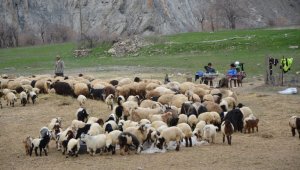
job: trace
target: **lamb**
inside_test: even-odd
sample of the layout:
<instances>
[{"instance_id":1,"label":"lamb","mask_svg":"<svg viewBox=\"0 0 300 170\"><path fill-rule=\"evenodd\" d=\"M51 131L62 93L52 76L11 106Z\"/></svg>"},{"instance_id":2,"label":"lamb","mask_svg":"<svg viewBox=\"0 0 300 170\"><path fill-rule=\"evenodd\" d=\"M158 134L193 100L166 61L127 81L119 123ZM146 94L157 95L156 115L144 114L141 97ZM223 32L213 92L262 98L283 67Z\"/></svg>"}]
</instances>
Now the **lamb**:
<instances>
[{"instance_id":1,"label":"lamb","mask_svg":"<svg viewBox=\"0 0 300 170\"><path fill-rule=\"evenodd\" d=\"M197 117L195 116L197 115L191 115L188 117L188 121L187 121L190 126L192 129L193 131L195 129L196 125L198 122L199 121Z\"/></svg>"},{"instance_id":2,"label":"lamb","mask_svg":"<svg viewBox=\"0 0 300 170\"><path fill-rule=\"evenodd\" d=\"M225 141L225 136L226 136L228 144L231 145L232 135L234 131L234 127L232 123L230 121L226 120L222 122L221 127L221 131L223 135L223 144Z\"/></svg>"},{"instance_id":3,"label":"lamb","mask_svg":"<svg viewBox=\"0 0 300 170\"><path fill-rule=\"evenodd\" d=\"M140 143L136 136L128 132L122 132L118 137L118 139L120 147L120 154L122 155L130 149L131 150L136 150L136 153L140 153L141 149Z\"/></svg>"},{"instance_id":4,"label":"lamb","mask_svg":"<svg viewBox=\"0 0 300 170\"><path fill-rule=\"evenodd\" d=\"M181 129L175 126L171 127L169 127L162 130L160 134L157 138L157 140L158 140L156 145L159 149L163 149L163 147L164 145L167 149L167 145L168 145L170 141L176 141L177 145L176 147L176 151L179 151L180 147L180 142L185 136Z\"/></svg>"},{"instance_id":5,"label":"lamb","mask_svg":"<svg viewBox=\"0 0 300 170\"><path fill-rule=\"evenodd\" d=\"M55 123L55 124L52 129L52 135L51 133L52 138L50 138L56 141L56 146L58 149L58 143L59 135L62 131L61 127L59 123Z\"/></svg>"},{"instance_id":6,"label":"lamb","mask_svg":"<svg viewBox=\"0 0 300 170\"><path fill-rule=\"evenodd\" d=\"M28 97L27 100L29 104L29 99L30 97L31 99L33 104L35 104L35 103L37 96L36 92L32 91L30 91L28 96L29 98Z\"/></svg>"},{"instance_id":7,"label":"lamb","mask_svg":"<svg viewBox=\"0 0 300 170\"><path fill-rule=\"evenodd\" d=\"M215 131L219 128L211 124L206 124L208 125L205 125L203 129L204 133L203 134L203 138L209 142L214 143L214 142L216 135L217 132Z\"/></svg>"},{"instance_id":8,"label":"lamb","mask_svg":"<svg viewBox=\"0 0 300 170\"><path fill-rule=\"evenodd\" d=\"M22 141L24 145L26 155L29 155L30 154L30 150L32 145L32 137L28 136L27 136L25 140Z\"/></svg>"},{"instance_id":9,"label":"lamb","mask_svg":"<svg viewBox=\"0 0 300 170\"><path fill-rule=\"evenodd\" d=\"M42 149L47 157L47 152L46 147L50 141L51 135L51 134L48 128L46 127L42 127L44 128L41 128L40 132L41 138L36 138L32 140L32 146L31 146L29 155L31 156L32 154L33 148L35 151L35 155L38 156L37 150L39 147L40 153L40 157L42 153Z\"/></svg>"},{"instance_id":10,"label":"lamb","mask_svg":"<svg viewBox=\"0 0 300 170\"><path fill-rule=\"evenodd\" d=\"M123 132L119 130L114 130L107 134L106 145L106 146L110 152L111 149L113 155L114 153L115 155L115 148L118 143L119 143L118 138L118 136Z\"/></svg>"},{"instance_id":11,"label":"lamb","mask_svg":"<svg viewBox=\"0 0 300 170\"><path fill-rule=\"evenodd\" d=\"M62 118L60 117L56 117L58 118L53 118L50 123L49 122L48 128L52 130L57 122L61 128Z\"/></svg>"},{"instance_id":12,"label":"lamb","mask_svg":"<svg viewBox=\"0 0 300 170\"><path fill-rule=\"evenodd\" d=\"M108 108L111 108L109 109L113 110L114 99L114 95L112 94L110 94L106 97L105 102L107 104Z\"/></svg>"},{"instance_id":13,"label":"lamb","mask_svg":"<svg viewBox=\"0 0 300 170\"><path fill-rule=\"evenodd\" d=\"M20 93L20 97L21 103L24 107L27 103L27 93L23 91Z\"/></svg>"},{"instance_id":14,"label":"lamb","mask_svg":"<svg viewBox=\"0 0 300 170\"><path fill-rule=\"evenodd\" d=\"M300 139L300 117L294 116L292 116L289 120L289 125L291 128L292 136L295 136L296 134L295 129L297 129L299 137Z\"/></svg>"},{"instance_id":15,"label":"lamb","mask_svg":"<svg viewBox=\"0 0 300 170\"><path fill-rule=\"evenodd\" d=\"M12 92L10 92L6 94L5 98L7 101L7 107L9 103L10 105L10 106L14 107L14 103L17 102L17 98L15 94Z\"/></svg>"},{"instance_id":16,"label":"lamb","mask_svg":"<svg viewBox=\"0 0 300 170\"><path fill-rule=\"evenodd\" d=\"M78 101L80 106L83 106L85 103L87 99L84 95L80 95L77 97L77 101Z\"/></svg>"},{"instance_id":17,"label":"lamb","mask_svg":"<svg viewBox=\"0 0 300 170\"><path fill-rule=\"evenodd\" d=\"M89 115L85 108L80 107L75 114L75 115L77 118L77 120L79 120L83 122L86 122L88 118Z\"/></svg>"},{"instance_id":18,"label":"lamb","mask_svg":"<svg viewBox=\"0 0 300 170\"><path fill-rule=\"evenodd\" d=\"M64 135L66 136L61 136L63 139L61 143L63 149L62 150L62 154L64 155L66 151L67 151L67 155L69 152L67 150L68 150L68 144L71 139L75 139L73 138L75 137L73 132L72 130L68 130L66 134Z\"/></svg>"},{"instance_id":19,"label":"lamb","mask_svg":"<svg viewBox=\"0 0 300 170\"><path fill-rule=\"evenodd\" d=\"M203 136L204 132L203 133L203 129L206 124L206 122L202 120L200 120L197 124L193 132L193 136L194 134L196 136L198 140L201 140Z\"/></svg>"},{"instance_id":20,"label":"lamb","mask_svg":"<svg viewBox=\"0 0 300 170\"><path fill-rule=\"evenodd\" d=\"M258 119L255 117L250 115L250 116L244 119L244 133L246 133L247 129L249 134L251 129L252 129L252 133L254 133L254 129L256 126L256 130L258 133L258 125L259 119Z\"/></svg>"},{"instance_id":21,"label":"lamb","mask_svg":"<svg viewBox=\"0 0 300 170\"><path fill-rule=\"evenodd\" d=\"M63 143L66 139L67 141L68 136L67 135L69 131L72 131L72 129L73 128L69 127L68 128L64 130L64 131L59 134L58 143L57 141L58 145L57 150L61 150L61 147L63 147ZM65 150L63 148L62 152L64 153Z\"/></svg>"},{"instance_id":22,"label":"lamb","mask_svg":"<svg viewBox=\"0 0 300 170\"><path fill-rule=\"evenodd\" d=\"M188 147L192 147L192 138L191 140L192 134L192 130L190 126L186 123L181 123L176 126L179 127L181 129L185 136L186 146L186 147L190 146ZM189 146L188 144L189 142Z\"/></svg>"},{"instance_id":23,"label":"lamb","mask_svg":"<svg viewBox=\"0 0 300 170\"><path fill-rule=\"evenodd\" d=\"M106 145L106 135L104 134L100 134L95 136L91 136L87 134L81 134L81 140L85 142L87 147L87 151L91 156L95 155L97 149L104 149Z\"/></svg>"},{"instance_id":24,"label":"lamb","mask_svg":"<svg viewBox=\"0 0 300 170\"><path fill-rule=\"evenodd\" d=\"M73 139L73 138L69 140L67 147L67 152L69 156L74 156L74 154L77 158L78 156L78 152L80 148L80 140L78 139ZM67 155L66 157L68 157Z\"/></svg>"}]
</instances>

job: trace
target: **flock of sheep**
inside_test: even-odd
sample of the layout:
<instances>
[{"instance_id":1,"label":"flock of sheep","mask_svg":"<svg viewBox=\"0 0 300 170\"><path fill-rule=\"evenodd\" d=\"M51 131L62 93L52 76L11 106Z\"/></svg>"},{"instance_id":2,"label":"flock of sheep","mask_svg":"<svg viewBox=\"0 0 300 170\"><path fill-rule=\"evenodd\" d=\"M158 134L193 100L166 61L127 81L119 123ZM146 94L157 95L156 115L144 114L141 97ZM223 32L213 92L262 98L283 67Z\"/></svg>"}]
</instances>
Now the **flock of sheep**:
<instances>
[{"instance_id":1,"label":"flock of sheep","mask_svg":"<svg viewBox=\"0 0 300 170\"><path fill-rule=\"evenodd\" d=\"M50 141L55 140L57 149L70 156L76 156L80 153L88 152L91 156L99 152L109 152L116 153L116 146L120 146L120 154L123 155L132 151L139 153L144 149L146 143L159 149L167 148L171 141L176 142L176 150L179 151L181 142L184 140L186 147L193 147L193 142L192 137L196 137L198 141L203 140L213 144L216 136L219 130L223 136L223 144L226 138L229 145L232 143L231 136L236 130L244 133L258 131L258 125L259 119L255 116L250 108L238 102L237 95L229 89L219 89L211 88L204 84L197 84L190 82L186 82L180 83L175 81L164 84L161 81L152 79L142 79L137 77L133 80L129 78L123 78L106 81L89 76L80 74L79 76L59 77L54 77L50 75L43 75L28 77L20 77L12 79L4 76L0 79L0 106L3 107L1 102L2 98L7 101L7 105L14 106L18 98L23 106L30 102L34 103L39 93L55 93L59 95L71 96L76 97L79 103L80 107L75 113L74 120L68 124L64 122L65 129L62 129L62 119L58 117L51 120L48 126L40 128L40 137L34 139L29 136L23 141L27 155L32 156L33 149L38 156L37 149L41 157L43 151L47 156L47 148ZM90 116L86 109L86 105L87 99L92 99L99 100L106 103L111 112L108 118L104 120L100 118ZM296 128L300 136L300 117L292 116L289 122L294 137Z\"/></svg>"}]
</instances>

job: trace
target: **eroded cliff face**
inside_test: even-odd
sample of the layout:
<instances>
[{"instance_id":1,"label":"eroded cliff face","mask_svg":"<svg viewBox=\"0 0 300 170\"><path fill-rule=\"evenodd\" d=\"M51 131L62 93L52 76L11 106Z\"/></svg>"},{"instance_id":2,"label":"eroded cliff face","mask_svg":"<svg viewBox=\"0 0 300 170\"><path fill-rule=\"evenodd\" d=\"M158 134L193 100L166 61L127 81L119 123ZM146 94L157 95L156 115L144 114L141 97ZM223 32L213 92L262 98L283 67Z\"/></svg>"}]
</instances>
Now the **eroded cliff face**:
<instances>
[{"instance_id":1,"label":"eroded cliff face","mask_svg":"<svg viewBox=\"0 0 300 170\"><path fill-rule=\"evenodd\" d=\"M129 34L141 34L145 35L154 34L170 34L182 32L197 31L202 31L201 20L204 16L203 29L210 30L212 16L217 27L226 27L226 18L218 13L218 8L215 9L210 6L217 0L1 0L0 9L0 16L7 23L12 24L17 26L19 31L32 30L38 32L43 23L57 24L65 26L76 32L89 32L100 31L110 34L120 35ZM300 23L300 0L239 0L239 5L242 9L243 16L237 19L236 24L236 28L255 27L263 27L271 24L282 25L294 25ZM81 23L80 20L80 12L81 14Z\"/></svg>"}]
</instances>

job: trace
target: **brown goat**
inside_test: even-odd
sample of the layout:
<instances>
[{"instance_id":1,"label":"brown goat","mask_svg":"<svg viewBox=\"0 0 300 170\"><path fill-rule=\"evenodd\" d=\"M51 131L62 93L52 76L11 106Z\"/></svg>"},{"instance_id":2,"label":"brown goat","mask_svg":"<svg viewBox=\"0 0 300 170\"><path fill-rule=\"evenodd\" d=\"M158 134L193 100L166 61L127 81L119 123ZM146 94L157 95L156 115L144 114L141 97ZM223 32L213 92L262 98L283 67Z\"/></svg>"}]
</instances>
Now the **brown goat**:
<instances>
[{"instance_id":1,"label":"brown goat","mask_svg":"<svg viewBox=\"0 0 300 170\"><path fill-rule=\"evenodd\" d=\"M223 144L225 141L225 136L227 137L227 141L229 145L231 145L231 141L233 132L234 132L234 128L231 122L227 120L226 120L222 123L221 128L221 130L223 134Z\"/></svg>"},{"instance_id":2,"label":"brown goat","mask_svg":"<svg viewBox=\"0 0 300 170\"><path fill-rule=\"evenodd\" d=\"M256 130L258 133L258 125L259 119L248 119L250 120L246 120L245 123L244 129L244 133L246 133L247 129L249 134L251 129L252 129L252 133L254 133L254 129L256 126Z\"/></svg>"},{"instance_id":3,"label":"brown goat","mask_svg":"<svg viewBox=\"0 0 300 170\"><path fill-rule=\"evenodd\" d=\"M29 135L27 138L26 136L26 139L21 142L23 142L26 154L27 155L29 155L30 151L30 150L32 143L31 144L32 139Z\"/></svg>"}]
</instances>

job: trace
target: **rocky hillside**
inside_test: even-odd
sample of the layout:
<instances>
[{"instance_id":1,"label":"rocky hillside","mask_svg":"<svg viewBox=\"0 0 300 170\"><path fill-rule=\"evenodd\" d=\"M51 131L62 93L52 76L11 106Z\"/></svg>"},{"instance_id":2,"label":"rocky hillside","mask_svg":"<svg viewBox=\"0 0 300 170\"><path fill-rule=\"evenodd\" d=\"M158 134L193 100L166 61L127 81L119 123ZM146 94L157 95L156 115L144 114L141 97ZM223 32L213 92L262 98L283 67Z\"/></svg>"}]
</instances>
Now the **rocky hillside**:
<instances>
[{"instance_id":1,"label":"rocky hillside","mask_svg":"<svg viewBox=\"0 0 300 170\"><path fill-rule=\"evenodd\" d=\"M59 25L79 33L81 29L84 34L91 34L97 32L101 32L104 34L124 35L139 34L147 35L152 34L171 34L180 32L199 31L203 30L208 31L212 29L227 28L231 27L231 22L235 22L233 27L240 28L293 25L300 24L300 0L227 0L234 3L228 4L224 3L220 5L220 2L225 0L1 0L0 7L0 12L1 20L8 24L15 26L21 33L30 30L37 34L41 33L43 28L45 33L52 25ZM233 13L232 20L226 16Z\"/></svg>"}]
</instances>

